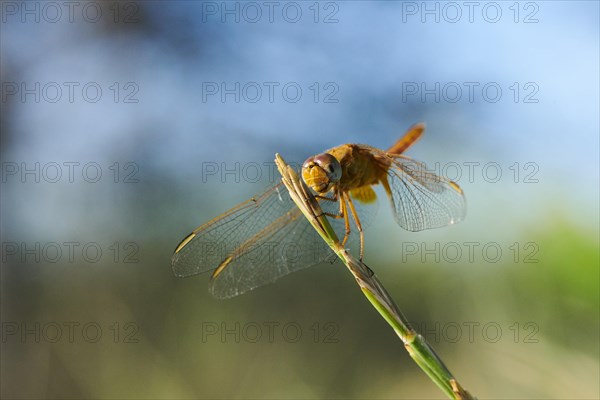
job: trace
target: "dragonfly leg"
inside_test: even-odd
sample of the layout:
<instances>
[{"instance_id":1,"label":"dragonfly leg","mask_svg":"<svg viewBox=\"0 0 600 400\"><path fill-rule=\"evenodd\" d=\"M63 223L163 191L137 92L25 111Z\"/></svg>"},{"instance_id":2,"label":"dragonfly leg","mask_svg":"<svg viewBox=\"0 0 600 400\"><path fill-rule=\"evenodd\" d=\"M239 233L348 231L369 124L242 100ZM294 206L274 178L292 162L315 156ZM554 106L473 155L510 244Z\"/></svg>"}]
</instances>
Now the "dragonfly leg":
<instances>
[{"instance_id":1,"label":"dragonfly leg","mask_svg":"<svg viewBox=\"0 0 600 400\"><path fill-rule=\"evenodd\" d=\"M338 219L340 218L344 218L344 213L341 202L340 203L339 213L327 212L323 211L321 215L323 215ZM334 195L331 197L316 195L315 198L316 198L328 201L336 202L339 200L338 197L338 193L334 191Z\"/></svg>"},{"instance_id":2,"label":"dragonfly leg","mask_svg":"<svg viewBox=\"0 0 600 400\"><path fill-rule=\"evenodd\" d=\"M339 197L339 209L338 213L323 212L323 214L337 219L344 218L345 226L345 234L341 244L344 246L347 241L349 237L350 231L350 225L346 208L345 198L343 194ZM333 195L337 202L338 196L337 192ZM325 198L328 200L333 200L330 198Z\"/></svg>"},{"instance_id":3,"label":"dragonfly leg","mask_svg":"<svg viewBox=\"0 0 600 400\"><path fill-rule=\"evenodd\" d=\"M322 215L338 219L344 218L345 226L345 234L343 239L341 243L342 246L345 246L351 232L350 228L350 224L346 207L345 198L346 198L343 194L339 196L337 191L334 191L334 195L331 197L316 195L315 197L323 200L330 201L339 201L339 213L327 212L322 212L321 216ZM362 230L361 233L362 236Z\"/></svg>"},{"instance_id":4,"label":"dragonfly leg","mask_svg":"<svg viewBox=\"0 0 600 400\"><path fill-rule=\"evenodd\" d=\"M316 217L323 215L334 218L338 219L343 218L344 218L344 216L338 213L322 212L321 214Z\"/></svg>"},{"instance_id":5,"label":"dragonfly leg","mask_svg":"<svg viewBox=\"0 0 600 400\"><path fill-rule=\"evenodd\" d=\"M320 195L318 194L314 196L315 198L328 201L337 202L338 200L338 194L336 190L331 198L323 195Z\"/></svg>"},{"instance_id":6,"label":"dragonfly leg","mask_svg":"<svg viewBox=\"0 0 600 400\"><path fill-rule=\"evenodd\" d=\"M341 196L340 203L340 213L343 218L344 218L345 228L345 234L341 244L342 244L344 247L349 237L351 231L350 227L350 223L347 210L346 207L346 195L345 197L343 193Z\"/></svg>"},{"instance_id":7,"label":"dragonfly leg","mask_svg":"<svg viewBox=\"0 0 600 400\"><path fill-rule=\"evenodd\" d=\"M356 224L357 228L359 232L360 240L360 261L362 262L364 254L364 236L363 229L351 198L346 194L344 196L348 202L349 207L354 221Z\"/></svg>"}]
</instances>

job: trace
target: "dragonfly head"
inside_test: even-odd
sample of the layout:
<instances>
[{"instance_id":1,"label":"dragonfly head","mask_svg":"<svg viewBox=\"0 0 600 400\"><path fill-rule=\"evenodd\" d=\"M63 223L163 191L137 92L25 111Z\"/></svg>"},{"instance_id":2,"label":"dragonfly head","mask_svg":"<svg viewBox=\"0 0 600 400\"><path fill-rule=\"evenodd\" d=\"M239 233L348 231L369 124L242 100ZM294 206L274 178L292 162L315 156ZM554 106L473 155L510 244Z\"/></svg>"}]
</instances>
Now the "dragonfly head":
<instances>
[{"instance_id":1,"label":"dragonfly head","mask_svg":"<svg viewBox=\"0 0 600 400\"><path fill-rule=\"evenodd\" d=\"M312 189L318 193L326 193L336 184L340 181L342 174L342 169L340 163L333 155L326 153L322 153L307 159L304 163L302 169L302 177L305 183Z\"/></svg>"}]
</instances>

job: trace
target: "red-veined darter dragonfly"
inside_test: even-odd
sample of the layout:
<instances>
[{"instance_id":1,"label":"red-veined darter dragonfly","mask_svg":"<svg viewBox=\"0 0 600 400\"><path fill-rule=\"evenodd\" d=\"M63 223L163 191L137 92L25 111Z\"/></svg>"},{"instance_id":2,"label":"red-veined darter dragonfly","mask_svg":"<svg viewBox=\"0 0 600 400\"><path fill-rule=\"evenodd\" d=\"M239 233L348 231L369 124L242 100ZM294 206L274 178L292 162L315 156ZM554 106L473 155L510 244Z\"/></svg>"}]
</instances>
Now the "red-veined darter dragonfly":
<instances>
[{"instance_id":1,"label":"red-veined darter dragonfly","mask_svg":"<svg viewBox=\"0 0 600 400\"><path fill-rule=\"evenodd\" d=\"M199 227L180 242L172 256L172 268L176 276L185 277L212 271L210 291L215 298L230 298L275 280L292 272L309 267L331 257L333 253L293 202L283 184L279 182L261 194L246 201ZM355 205L374 203L377 196L372 186L382 184L391 203L396 222L403 228L410 231L419 231L457 223L466 216L466 204L463 192L455 182L427 171L423 164L403 155L406 150L420 138L424 130L424 123L413 125L393 146L385 151L363 144L344 144L307 159L302 166L302 179L316 194L316 198L345 246L348 238L355 238L358 230L361 260L364 248L363 224L368 215ZM351 229L351 218L356 230Z\"/></svg>"}]
</instances>

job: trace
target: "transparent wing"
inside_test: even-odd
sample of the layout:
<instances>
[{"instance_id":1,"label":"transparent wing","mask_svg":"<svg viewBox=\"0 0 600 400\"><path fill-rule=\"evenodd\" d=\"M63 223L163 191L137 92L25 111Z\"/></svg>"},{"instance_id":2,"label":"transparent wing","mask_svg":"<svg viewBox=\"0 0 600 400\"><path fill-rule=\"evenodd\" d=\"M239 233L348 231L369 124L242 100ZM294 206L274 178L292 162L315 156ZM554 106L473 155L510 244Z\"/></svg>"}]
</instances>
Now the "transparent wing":
<instances>
[{"instance_id":1,"label":"transparent wing","mask_svg":"<svg viewBox=\"0 0 600 400\"><path fill-rule=\"evenodd\" d=\"M311 266L332 257L333 253L302 214L290 198L286 188L281 183L272 187L259 196L254 197L196 229L178 245L172 258L172 266L175 276L185 277L213 270L210 291L216 298L227 298L235 296L277 279L292 272ZM338 206L337 202L320 201L324 211L335 211ZM331 223L337 233L343 235L343 220L331 219Z\"/></svg>"},{"instance_id":2,"label":"transparent wing","mask_svg":"<svg viewBox=\"0 0 600 400\"><path fill-rule=\"evenodd\" d=\"M456 223L464 219L466 214L466 202L463 192L456 183L428 171L424 164L402 155L394 155L388 153L385 158L390 161L387 175L390 191L389 195L393 206L396 221L402 227L410 231L420 231L426 229L441 227Z\"/></svg>"}]
</instances>

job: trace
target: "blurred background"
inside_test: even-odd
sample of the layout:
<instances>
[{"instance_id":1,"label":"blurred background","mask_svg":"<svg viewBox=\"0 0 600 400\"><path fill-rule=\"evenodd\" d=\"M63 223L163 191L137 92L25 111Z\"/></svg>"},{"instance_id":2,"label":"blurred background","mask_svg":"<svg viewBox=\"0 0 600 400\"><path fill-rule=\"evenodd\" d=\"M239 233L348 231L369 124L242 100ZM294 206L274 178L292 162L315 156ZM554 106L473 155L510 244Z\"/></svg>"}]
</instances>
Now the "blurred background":
<instances>
[{"instance_id":1,"label":"blurred background","mask_svg":"<svg viewBox=\"0 0 600 400\"><path fill-rule=\"evenodd\" d=\"M278 179L272 161L278 152L289 162L301 163L306 157L343 143L363 143L386 149L414 122L426 122L427 133L407 154L462 185L468 201L467 219L455 226L413 234L395 225L387 199L381 195L376 216L366 232L366 262L376 272L407 317L428 340L462 384L480 398L599 398L599 42L598 2L267 2L1 2L1 241L1 393L3 398L436 398L444 396L410 358L392 330L365 299L341 263L317 265L228 301L217 301L207 292L208 274L179 280L172 275L170 258L175 247L192 229L270 186Z\"/></svg>"}]
</instances>

